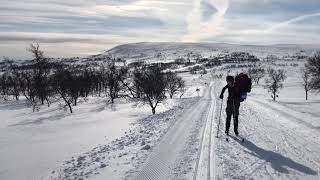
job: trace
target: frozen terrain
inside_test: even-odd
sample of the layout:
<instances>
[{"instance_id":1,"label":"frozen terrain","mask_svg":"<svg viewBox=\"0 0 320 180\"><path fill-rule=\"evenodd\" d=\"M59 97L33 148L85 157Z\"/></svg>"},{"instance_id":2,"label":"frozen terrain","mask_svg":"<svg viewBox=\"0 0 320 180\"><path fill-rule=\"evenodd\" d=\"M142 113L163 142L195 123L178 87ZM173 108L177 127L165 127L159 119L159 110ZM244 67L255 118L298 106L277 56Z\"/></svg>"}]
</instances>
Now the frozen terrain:
<instances>
[{"instance_id":1,"label":"frozen terrain","mask_svg":"<svg viewBox=\"0 0 320 180\"><path fill-rule=\"evenodd\" d=\"M186 57L188 53L192 53L192 55L201 55L204 57L216 56L221 54L235 52L247 52L256 56L259 58L263 58L272 55L280 57L284 56L293 55L302 51L304 55L305 54L311 54L315 51L320 48L320 45L295 45L285 44L257 46L258 45L243 45L220 43L176 43L174 42L170 43L165 43L147 42L143 43L138 43L126 44L115 47L101 54L100 56L108 55L112 55L114 57L127 59L128 63L139 61L144 61L149 63L158 62L170 62L178 58L182 57Z\"/></svg>"},{"instance_id":2,"label":"frozen terrain","mask_svg":"<svg viewBox=\"0 0 320 180\"><path fill-rule=\"evenodd\" d=\"M161 142L148 160L144 167L134 179L319 179L320 157L320 137L320 98L313 93L308 103L304 99L304 93L301 87L298 72L288 78L285 83L285 87L280 95L279 102L272 102L265 89L260 86L256 86L246 102L241 104L240 115L240 132L246 141L242 142L235 138L231 138L227 143L223 134L225 116L223 107L219 136L216 138L221 101L217 98L224 82L217 80L210 86L198 104L183 117L178 125L173 127L167 135ZM296 70L288 68L288 73L292 73Z\"/></svg>"},{"instance_id":3,"label":"frozen terrain","mask_svg":"<svg viewBox=\"0 0 320 180\"><path fill-rule=\"evenodd\" d=\"M122 179L136 171L144 162L150 151L161 139L170 127L176 122L177 116L184 112L183 110L192 106L199 98L203 92L205 81L200 75L192 76L186 72L184 76L187 88L183 98L169 99L159 106L155 116L151 116L151 111L149 107L141 102L129 101L125 99L120 99L113 105L109 104L108 99L92 97L80 101L78 106L74 110L75 114L71 114L57 102L53 103L50 107L42 106L38 112L32 112L32 107L28 107L27 102L23 99L19 101L12 100L8 101L2 100L0 106L1 121L0 126L0 161L5 163L0 163L0 179L11 180L48 179L90 178L99 179L106 176L112 179ZM201 89L197 93L196 89Z\"/></svg>"},{"instance_id":4,"label":"frozen terrain","mask_svg":"<svg viewBox=\"0 0 320 180\"><path fill-rule=\"evenodd\" d=\"M288 76L276 102L273 102L267 90L263 88L264 81L254 86L247 100L241 104L240 111L239 129L241 136L245 138L244 143L232 137L227 143L224 134L226 102L222 102L218 97L222 88L225 84L225 75L245 71L245 69L229 69L219 68L215 69L215 74L223 74L222 78L213 77L209 69L207 74L203 75L186 72L178 74L186 81L187 88L183 97L166 100L157 110L157 115L152 115L149 107L138 102L118 99L114 105L110 105L106 99L92 97L81 101L72 114L62 109L58 102L53 103L50 108L43 106L39 112L32 113L32 108L26 106L25 101L0 101L0 180L59 179L83 179L96 180L109 179L113 180L124 179L150 180L181 179L199 180L208 179L320 179L320 96L315 92L310 92L309 101L305 101L305 96L301 83L300 67L288 66L284 68ZM141 56L156 60L154 53L159 51L167 53L163 57L174 57L184 54L191 49L196 50L200 53L209 52L213 48L234 50L235 47L262 56L271 53L283 55L301 50L295 46L287 46L282 48L277 46L268 47L234 46L223 44L200 44L196 46L192 44L181 45L173 43L162 44L143 43L131 45L124 45L111 50L112 54L124 55L125 52L129 53L128 58L133 61L140 59L141 51L146 52ZM220 128L218 133L220 110L222 110ZM264 62L263 67L275 66ZM314 47L309 47L308 51L313 51ZM303 66L303 62L294 62Z\"/></svg>"},{"instance_id":5,"label":"frozen terrain","mask_svg":"<svg viewBox=\"0 0 320 180\"><path fill-rule=\"evenodd\" d=\"M88 151L102 143L107 144L116 139L125 135L137 120L148 118L150 114L150 110L145 106L134 103L130 103L118 102L115 106L106 105L106 101L97 100L93 98L79 105L75 110L76 113L71 115L66 111L60 109L58 104L54 104L50 108L42 107L39 112L32 113L32 108L26 106L23 101L1 102L0 107L1 122L0 139L0 158L1 162L0 167L0 179L8 180L39 179L46 176L52 172L57 171L56 167L62 165L62 162L69 159L74 156L80 155ZM159 112L163 112L176 106L174 101L169 101L159 109Z\"/></svg>"}]
</instances>

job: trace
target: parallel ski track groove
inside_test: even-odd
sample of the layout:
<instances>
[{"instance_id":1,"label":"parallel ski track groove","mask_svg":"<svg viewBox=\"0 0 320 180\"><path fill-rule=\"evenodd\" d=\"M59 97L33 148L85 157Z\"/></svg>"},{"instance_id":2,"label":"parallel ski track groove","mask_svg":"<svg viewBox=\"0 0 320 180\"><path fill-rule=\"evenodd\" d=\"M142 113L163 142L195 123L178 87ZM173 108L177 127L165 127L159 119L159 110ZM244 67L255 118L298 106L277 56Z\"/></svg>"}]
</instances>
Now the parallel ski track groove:
<instances>
[{"instance_id":1,"label":"parallel ski track groove","mask_svg":"<svg viewBox=\"0 0 320 180\"><path fill-rule=\"evenodd\" d=\"M293 130L284 128L286 127L279 128L281 127L273 127L274 131L275 131L281 134L281 136L282 140L280 141L275 143L276 151L282 152L282 154L290 154L306 162L308 162L312 164L317 167L318 172L319 170L319 164L312 159L318 157L314 155L317 154L307 148L310 144L306 144L302 142L307 142L303 137L296 137L295 139L295 132L293 132ZM267 166L264 168L268 174L274 178L274 173L270 173L267 167ZM280 112L279 113L281 116L281 118L289 118L284 114ZM274 108L272 108L268 106L267 107L263 107L273 110L271 111L279 112ZM263 133L264 134L268 134L265 130L260 130L259 134ZM268 136L264 136L272 142L273 137ZM305 154L300 152L303 152L302 149L309 153ZM288 148L282 148L281 144L283 144ZM315 142L314 142L313 143L317 145L319 144ZM309 126L308 126L309 128L313 129L315 129ZM250 177L254 174L250 173ZM246 131L248 129L244 128L245 132ZM298 138L302 139L299 142ZM254 163L250 165L252 166L253 164L257 164L255 163ZM286 129L286 131L282 130ZM311 157L309 156L313 157L313 158L309 158ZM246 112L245 115L247 115ZM302 122L297 122L300 123ZM300 151L297 150L299 149Z\"/></svg>"},{"instance_id":2,"label":"parallel ski track groove","mask_svg":"<svg viewBox=\"0 0 320 180\"><path fill-rule=\"evenodd\" d=\"M189 129L192 128L191 124L195 123L197 119L204 119L204 114L208 109L209 101L206 93L210 93L207 88L204 94L204 97L200 98L198 102L194 106L190 107L170 129L155 148L147 160L146 164L142 168L142 169L137 175L134 179L141 180L156 180L156 179L160 180L168 178L175 161L179 154L183 150L184 144L187 140L187 134L183 134Z\"/></svg>"},{"instance_id":3,"label":"parallel ski track groove","mask_svg":"<svg viewBox=\"0 0 320 180\"><path fill-rule=\"evenodd\" d=\"M203 128L202 134L201 136L200 149L198 153L198 159L196 163L195 171L194 173L193 180L197 180L199 178L198 174L205 170L203 169L199 169L199 166L201 162L204 157L201 155L207 153L207 164L206 169L207 175L206 173L207 180L213 179L213 178L215 174L215 169L214 152L213 154L214 148L213 149L214 143L212 143L213 137L212 139L213 133L213 119L215 118L216 114L216 102L215 98L213 98L212 93L216 94L215 93L215 92L216 91L212 92L212 84L209 89L210 97L209 99L210 103L209 111L207 112L205 124ZM210 138L208 140L209 142L208 146L203 146L206 144L204 144L208 137ZM205 134L209 132L209 134Z\"/></svg>"},{"instance_id":4,"label":"parallel ski track groove","mask_svg":"<svg viewBox=\"0 0 320 180\"><path fill-rule=\"evenodd\" d=\"M286 141L285 142L290 146L293 151L295 151L295 154L302 158L302 159L307 160L310 162L311 162L318 167L319 167L319 164L310 159L311 158L306 159L300 153L302 152L297 153L296 149L304 149L310 153L311 154L313 154L316 149L312 151L310 151L307 147L307 145L310 145L310 141L308 141L308 144L302 143L307 141L301 137L297 137L293 136L295 133L291 131L293 130L287 129L284 132L283 128L275 127L278 131L285 135L286 136L282 136L283 139L284 137ZM269 108L272 110L276 112L279 112L274 108ZM284 117L282 118L288 118L284 116L286 114L282 114L280 111L279 113ZM313 141L313 143L319 146L320 146L320 144ZM288 141L288 137L290 137L291 141ZM298 140L298 138L301 138L301 141ZM295 147L299 145L300 145L299 148ZM293 144L292 141L297 142ZM277 143L275 144L281 144L281 142ZM311 127L309 127L312 129L315 129ZM270 107L265 107L268 108ZM317 156L312 156L315 157ZM317 154L316 152L315 154Z\"/></svg>"}]
</instances>

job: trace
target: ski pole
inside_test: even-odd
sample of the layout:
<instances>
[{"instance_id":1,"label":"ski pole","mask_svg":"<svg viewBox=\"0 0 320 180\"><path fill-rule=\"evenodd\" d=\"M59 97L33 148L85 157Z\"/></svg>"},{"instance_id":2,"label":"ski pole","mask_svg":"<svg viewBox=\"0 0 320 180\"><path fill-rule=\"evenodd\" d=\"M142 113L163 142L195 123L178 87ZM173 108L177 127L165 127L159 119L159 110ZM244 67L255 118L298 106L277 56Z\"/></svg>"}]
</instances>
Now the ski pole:
<instances>
[{"instance_id":1,"label":"ski pole","mask_svg":"<svg viewBox=\"0 0 320 180\"><path fill-rule=\"evenodd\" d=\"M223 104L223 100L222 98L220 109L219 118L218 125L217 136L215 137L218 137L220 129L219 131L219 129L221 120L221 116Z\"/></svg>"}]
</instances>

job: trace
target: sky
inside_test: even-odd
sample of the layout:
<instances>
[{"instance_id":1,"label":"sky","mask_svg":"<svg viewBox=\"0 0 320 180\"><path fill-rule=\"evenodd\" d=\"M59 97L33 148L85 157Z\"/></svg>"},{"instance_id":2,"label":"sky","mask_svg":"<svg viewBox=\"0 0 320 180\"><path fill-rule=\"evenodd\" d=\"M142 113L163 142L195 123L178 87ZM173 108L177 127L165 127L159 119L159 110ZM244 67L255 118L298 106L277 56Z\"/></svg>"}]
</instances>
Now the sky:
<instances>
[{"instance_id":1,"label":"sky","mask_svg":"<svg viewBox=\"0 0 320 180\"><path fill-rule=\"evenodd\" d=\"M185 0L0 0L0 58L4 56L11 58L28 58L32 56L25 50L32 43L39 43L46 56L57 57L71 57L78 56L82 57L103 52L115 46L126 43L145 42L215 42L239 44L254 44L258 45L273 44L320 44L320 0Z\"/></svg>"}]
</instances>

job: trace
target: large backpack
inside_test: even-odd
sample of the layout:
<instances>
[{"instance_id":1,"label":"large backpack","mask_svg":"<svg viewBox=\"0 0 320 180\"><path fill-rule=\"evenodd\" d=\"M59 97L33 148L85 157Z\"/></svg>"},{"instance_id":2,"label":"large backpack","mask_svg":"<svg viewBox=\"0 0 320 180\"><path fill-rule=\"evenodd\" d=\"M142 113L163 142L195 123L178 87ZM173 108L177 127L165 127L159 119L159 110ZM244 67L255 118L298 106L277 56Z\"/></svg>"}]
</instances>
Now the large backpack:
<instances>
[{"instance_id":1,"label":"large backpack","mask_svg":"<svg viewBox=\"0 0 320 180\"><path fill-rule=\"evenodd\" d=\"M241 73L235 77L235 84L236 90L241 102L245 100L247 97L247 93L250 93L251 91L252 86L252 82L248 75L243 73Z\"/></svg>"}]
</instances>

